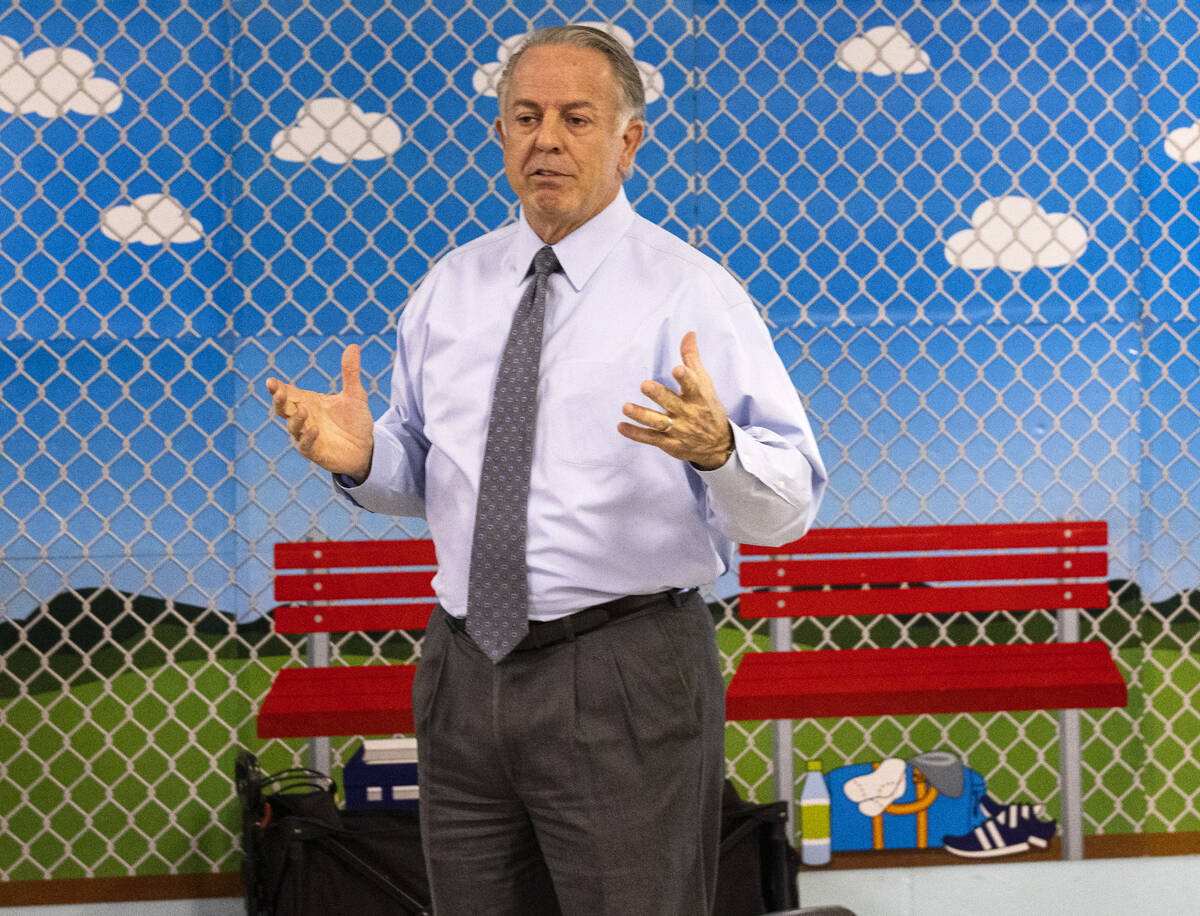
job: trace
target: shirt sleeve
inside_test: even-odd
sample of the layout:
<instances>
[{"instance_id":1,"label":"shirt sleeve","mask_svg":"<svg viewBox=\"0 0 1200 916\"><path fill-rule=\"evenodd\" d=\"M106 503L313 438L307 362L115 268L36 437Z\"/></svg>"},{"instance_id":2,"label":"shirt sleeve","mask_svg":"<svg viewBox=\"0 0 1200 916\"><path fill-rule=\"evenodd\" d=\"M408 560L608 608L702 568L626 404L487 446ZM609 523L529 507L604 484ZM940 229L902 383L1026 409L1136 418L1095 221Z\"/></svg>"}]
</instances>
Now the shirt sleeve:
<instances>
[{"instance_id":1,"label":"shirt sleeve","mask_svg":"<svg viewBox=\"0 0 1200 916\"><path fill-rule=\"evenodd\" d=\"M736 542L776 546L802 537L812 525L826 485L826 471L818 453L797 447L761 428L746 430L734 425L735 450L724 466L713 470L695 470L707 487L709 522L726 537Z\"/></svg>"},{"instance_id":2,"label":"shirt sleeve","mask_svg":"<svg viewBox=\"0 0 1200 916\"><path fill-rule=\"evenodd\" d=\"M828 476L800 398L757 311L745 295L715 315L709 327L697 334L700 356L713 381L733 428L735 451L722 467L707 471L693 469L705 485L707 520L717 531L734 542L776 546L800 538L812 526L825 489Z\"/></svg>"},{"instance_id":3,"label":"shirt sleeve","mask_svg":"<svg viewBox=\"0 0 1200 916\"><path fill-rule=\"evenodd\" d=\"M356 505L371 512L410 517L425 518L425 463L430 445L423 428L422 394L419 375L413 371L412 353L420 344L419 324L411 317L421 311L428 298L428 279L418 290L405 308L398 323L388 409L374 424L374 440L371 466L367 479L357 485L347 475L333 475L334 488Z\"/></svg>"}]
</instances>

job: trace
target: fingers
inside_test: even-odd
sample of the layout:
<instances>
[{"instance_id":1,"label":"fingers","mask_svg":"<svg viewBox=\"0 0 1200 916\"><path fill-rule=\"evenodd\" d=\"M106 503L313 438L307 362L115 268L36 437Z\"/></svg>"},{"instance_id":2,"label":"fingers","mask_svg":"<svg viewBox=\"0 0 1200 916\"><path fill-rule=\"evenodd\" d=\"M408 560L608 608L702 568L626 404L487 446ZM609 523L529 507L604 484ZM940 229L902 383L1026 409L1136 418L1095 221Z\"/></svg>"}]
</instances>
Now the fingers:
<instances>
[{"instance_id":1,"label":"fingers","mask_svg":"<svg viewBox=\"0 0 1200 916\"><path fill-rule=\"evenodd\" d=\"M290 420L302 404L308 404L310 399L315 393L285 383L274 377L269 377L266 382L267 391L272 397L272 404L274 411L279 417ZM355 344L345 347L341 359L341 383L343 391L352 395L365 397L365 390L361 378L361 348Z\"/></svg>"},{"instance_id":2,"label":"fingers","mask_svg":"<svg viewBox=\"0 0 1200 916\"><path fill-rule=\"evenodd\" d=\"M288 421L288 431L295 443L297 450L306 457L312 458L314 449L319 433L319 426L315 423L308 423L309 415L306 407L299 405L294 414Z\"/></svg>"},{"instance_id":3,"label":"fingers","mask_svg":"<svg viewBox=\"0 0 1200 916\"><path fill-rule=\"evenodd\" d=\"M268 391L272 396L272 404L275 414L282 418L287 419L290 412L288 405L290 386L274 378L269 378L266 384Z\"/></svg>"},{"instance_id":4,"label":"fingers","mask_svg":"<svg viewBox=\"0 0 1200 916\"><path fill-rule=\"evenodd\" d=\"M641 392L661 407L664 413L669 415L680 412L684 407L684 399L681 395L682 391L678 393L653 380L648 380L643 382L640 388Z\"/></svg>"},{"instance_id":5,"label":"fingers","mask_svg":"<svg viewBox=\"0 0 1200 916\"><path fill-rule=\"evenodd\" d=\"M288 409L290 413L286 415L286 427L289 435L298 442L304 432L308 417L308 410L297 402L293 402Z\"/></svg>"},{"instance_id":6,"label":"fingers","mask_svg":"<svg viewBox=\"0 0 1200 916\"><path fill-rule=\"evenodd\" d=\"M684 400L693 401L701 401L706 397L706 391L702 381L695 371L684 365L674 367L672 374L680 388L680 394Z\"/></svg>"},{"instance_id":7,"label":"fingers","mask_svg":"<svg viewBox=\"0 0 1200 916\"><path fill-rule=\"evenodd\" d=\"M689 461L701 469L719 468L728 459L731 449L732 433L727 416L710 377L701 361L695 332L688 331L681 340L680 351L682 364L675 367L671 375L680 387L678 392L650 379L642 383L640 391L662 410L626 403L621 410L632 423L618 423L618 431L625 437L638 442L656 446L673 457Z\"/></svg>"},{"instance_id":8,"label":"fingers","mask_svg":"<svg viewBox=\"0 0 1200 916\"><path fill-rule=\"evenodd\" d=\"M690 331L683 336L680 348L682 364L674 369L673 376L680 385L681 393L685 398L700 399L707 397L712 387L711 380L700 358L696 332Z\"/></svg>"},{"instance_id":9,"label":"fingers","mask_svg":"<svg viewBox=\"0 0 1200 916\"><path fill-rule=\"evenodd\" d=\"M619 422L617 426L618 432L627 438L640 443L657 446L665 451L670 451L671 438L669 432L661 432L633 423Z\"/></svg>"},{"instance_id":10,"label":"fingers","mask_svg":"<svg viewBox=\"0 0 1200 916\"><path fill-rule=\"evenodd\" d=\"M341 362L342 390L347 393L356 394L364 391L361 379L361 350L358 344L353 344L346 347L343 352Z\"/></svg>"},{"instance_id":11,"label":"fingers","mask_svg":"<svg viewBox=\"0 0 1200 916\"><path fill-rule=\"evenodd\" d=\"M309 455L317 434L317 425L308 423L310 417L307 399L309 392L294 387L275 378L268 378L266 386L272 397L272 408L275 414L286 421L286 428L289 435L303 454Z\"/></svg>"},{"instance_id":12,"label":"fingers","mask_svg":"<svg viewBox=\"0 0 1200 916\"><path fill-rule=\"evenodd\" d=\"M696 333L693 331L688 331L682 339L680 348L681 358L684 364L690 368L704 370L700 360Z\"/></svg>"},{"instance_id":13,"label":"fingers","mask_svg":"<svg viewBox=\"0 0 1200 916\"><path fill-rule=\"evenodd\" d=\"M327 470L349 474L359 480L365 479L370 470L373 439L373 423L361 374L361 348L355 344L342 349L339 392L322 393L286 383L275 377L267 378L266 388L271 397L273 412L284 420L287 433L300 454Z\"/></svg>"},{"instance_id":14,"label":"fingers","mask_svg":"<svg viewBox=\"0 0 1200 916\"><path fill-rule=\"evenodd\" d=\"M623 405L622 412L629 418L648 430L665 433L671 429L673 421L669 415L628 402Z\"/></svg>"},{"instance_id":15,"label":"fingers","mask_svg":"<svg viewBox=\"0 0 1200 916\"><path fill-rule=\"evenodd\" d=\"M623 414L651 431L665 434L671 430L674 419L687 417L709 400L706 385L708 378L700 361L695 332L690 331L685 334L681 344L680 353L684 363L673 370L673 376L680 387L678 393L654 380L645 380L640 387L641 392L661 408L661 412L629 403L624 405Z\"/></svg>"},{"instance_id":16,"label":"fingers","mask_svg":"<svg viewBox=\"0 0 1200 916\"><path fill-rule=\"evenodd\" d=\"M642 383L640 391L661 407L667 416L673 416L685 411L688 403L699 404L713 396L711 380L700 359L695 331L689 331L684 336L681 343L680 352L683 364L675 367L671 375L679 385L678 393L651 379Z\"/></svg>"}]
</instances>

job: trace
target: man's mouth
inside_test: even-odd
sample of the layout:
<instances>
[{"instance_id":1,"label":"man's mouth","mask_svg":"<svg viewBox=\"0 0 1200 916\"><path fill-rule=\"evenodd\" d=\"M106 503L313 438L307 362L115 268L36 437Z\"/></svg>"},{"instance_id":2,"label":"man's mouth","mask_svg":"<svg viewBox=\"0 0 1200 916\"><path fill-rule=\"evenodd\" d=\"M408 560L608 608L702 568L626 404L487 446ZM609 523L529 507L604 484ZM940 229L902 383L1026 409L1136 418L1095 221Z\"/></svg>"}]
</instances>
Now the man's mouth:
<instances>
[{"instance_id":1,"label":"man's mouth","mask_svg":"<svg viewBox=\"0 0 1200 916\"><path fill-rule=\"evenodd\" d=\"M548 169L536 169L531 173L532 177L565 177L564 173L563 173Z\"/></svg>"}]
</instances>

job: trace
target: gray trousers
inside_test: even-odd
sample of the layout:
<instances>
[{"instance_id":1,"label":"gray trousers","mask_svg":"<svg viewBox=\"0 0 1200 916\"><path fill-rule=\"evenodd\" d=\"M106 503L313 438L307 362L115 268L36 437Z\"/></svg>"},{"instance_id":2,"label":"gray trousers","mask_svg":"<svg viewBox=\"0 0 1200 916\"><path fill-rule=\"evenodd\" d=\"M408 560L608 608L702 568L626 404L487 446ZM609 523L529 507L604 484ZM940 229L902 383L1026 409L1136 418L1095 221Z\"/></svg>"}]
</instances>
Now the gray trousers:
<instances>
[{"instance_id":1,"label":"gray trousers","mask_svg":"<svg viewBox=\"0 0 1200 916\"><path fill-rule=\"evenodd\" d=\"M494 666L464 633L450 631L439 608L428 625L413 690L419 760L421 827L436 916L565 914L569 916L701 916L710 912L715 890L724 761L724 691L711 616L703 600L694 592L677 608L668 601L567 641L535 651L516 653Z\"/></svg>"}]
</instances>

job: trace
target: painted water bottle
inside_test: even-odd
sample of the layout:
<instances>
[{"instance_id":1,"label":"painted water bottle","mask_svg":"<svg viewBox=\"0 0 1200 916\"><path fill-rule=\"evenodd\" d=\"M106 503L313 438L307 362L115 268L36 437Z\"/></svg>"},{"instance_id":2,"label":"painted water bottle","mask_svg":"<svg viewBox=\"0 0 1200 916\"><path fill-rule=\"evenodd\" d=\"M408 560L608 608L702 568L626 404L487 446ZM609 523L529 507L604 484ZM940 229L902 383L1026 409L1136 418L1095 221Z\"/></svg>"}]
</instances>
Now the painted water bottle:
<instances>
[{"instance_id":1,"label":"painted water bottle","mask_svg":"<svg viewBox=\"0 0 1200 916\"><path fill-rule=\"evenodd\" d=\"M800 797L801 809L801 860L804 865L815 866L829 864L831 857L830 797L819 759L808 762L808 769Z\"/></svg>"}]
</instances>

